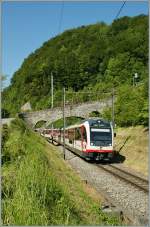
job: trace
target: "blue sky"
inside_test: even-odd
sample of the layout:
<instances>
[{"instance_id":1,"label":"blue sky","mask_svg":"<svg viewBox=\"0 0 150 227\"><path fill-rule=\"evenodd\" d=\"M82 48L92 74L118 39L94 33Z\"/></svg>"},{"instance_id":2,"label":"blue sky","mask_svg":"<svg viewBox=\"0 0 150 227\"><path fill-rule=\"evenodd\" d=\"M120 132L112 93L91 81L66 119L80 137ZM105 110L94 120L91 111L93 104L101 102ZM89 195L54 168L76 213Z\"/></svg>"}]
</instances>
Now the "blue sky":
<instances>
[{"instance_id":1,"label":"blue sky","mask_svg":"<svg viewBox=\"0 0 150 227\"><path fill-rule=\"evenodd\" d=\"M84 2L70 2L64 2L63 12L62 17L61 24L60 22L62 6L62 2L55 2L57 1L50 2L46 2L43 1L39 2L3 2L2 5L2 70L3 74L8 76L4 86L8 86L10 82L10 79L15 71L17 71L21 65L24 59L28 57L28 55L36 49L40 47L46 41L52 37L56 36L58 33L70 28L74 28L82 25L93 24L98 22L103 21L109 24L113 21L120 8L123 3L122 1L110 2L107 1L103 2ZM126 16L133 16L141 14L148 14L148 2L137 2L133 1L131 2L127 2L123 8L119 17Z\"/></svg>"}]
</instances>

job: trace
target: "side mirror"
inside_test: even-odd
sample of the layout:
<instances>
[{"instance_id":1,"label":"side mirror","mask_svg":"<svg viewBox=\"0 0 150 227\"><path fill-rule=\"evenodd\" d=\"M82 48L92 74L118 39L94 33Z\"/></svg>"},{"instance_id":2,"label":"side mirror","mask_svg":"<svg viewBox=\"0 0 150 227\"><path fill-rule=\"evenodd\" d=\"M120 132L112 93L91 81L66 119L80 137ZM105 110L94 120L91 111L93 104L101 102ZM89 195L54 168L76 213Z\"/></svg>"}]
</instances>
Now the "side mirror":
<instances>
[{"instance_id":1,"label":"side mirror","mask_svg":"<svg viewBox=\"0 0 150 227\"><path fill-rule=\"evenodd\" d=\"M116 133L114 133L114 137L116 137Z\"/></svg>"}]
</instances>

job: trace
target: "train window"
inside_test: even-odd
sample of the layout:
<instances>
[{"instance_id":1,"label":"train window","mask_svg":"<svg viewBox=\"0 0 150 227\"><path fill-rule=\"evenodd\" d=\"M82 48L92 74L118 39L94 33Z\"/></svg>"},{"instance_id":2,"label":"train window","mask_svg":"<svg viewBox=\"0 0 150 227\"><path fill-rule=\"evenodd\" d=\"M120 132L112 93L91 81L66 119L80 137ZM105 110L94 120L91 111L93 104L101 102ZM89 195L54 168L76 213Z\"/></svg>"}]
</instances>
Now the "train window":
<instances>
[{"instance_id":1,"label":"train window","mask_svg":"<svg viewBox=\"0 0 150 227\"><path fill-rule=\"evenodd\" d=\"M99 146L103 146L112 144L112 133L110 128L104 128L106 129L98 128L100 129L96 128L91 128L90 131L90 140L94 145Z\"/></svg>"},{"instance_id":2,"label":"train window","mask_svg":"<svg viewBox=\"0 0 150 227\"><path fill-rule=\"evenodd\" d=\"M69 143L71 143L72 145L74 138L74 129L69 129L68 131L68 135Z\"/></svg>"},{"instance_id":3,"label":"train window","mask_svg":"<svg viewBox=\"0 0 150 227\"><path fill-rule=\"evenodd\" d=\"M81 129L77 128L75 130L75 139L77 140L81 140L81 137L80 130Z\"/></svg>"}]
</instances>

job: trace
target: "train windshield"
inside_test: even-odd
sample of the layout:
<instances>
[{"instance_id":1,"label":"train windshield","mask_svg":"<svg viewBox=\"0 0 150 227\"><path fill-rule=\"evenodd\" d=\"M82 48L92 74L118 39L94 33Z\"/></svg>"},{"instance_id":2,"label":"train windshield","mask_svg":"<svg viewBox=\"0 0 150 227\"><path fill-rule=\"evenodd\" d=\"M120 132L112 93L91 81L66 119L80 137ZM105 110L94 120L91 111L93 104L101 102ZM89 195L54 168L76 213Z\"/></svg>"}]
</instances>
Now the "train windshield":
<instances>
[{"instance_id":1,"label":"train windshield","mask_svg":"<svg viewBox=\"0 0 150 227\"><path fill-rule=\"evenodd\" d=\"M103 129L97 128L91 128L90 131L90 141L91 145L98 146L111 146L112 144L112 135L111 128L104 129L103 127Z\"/></svg>"}]
</instances>

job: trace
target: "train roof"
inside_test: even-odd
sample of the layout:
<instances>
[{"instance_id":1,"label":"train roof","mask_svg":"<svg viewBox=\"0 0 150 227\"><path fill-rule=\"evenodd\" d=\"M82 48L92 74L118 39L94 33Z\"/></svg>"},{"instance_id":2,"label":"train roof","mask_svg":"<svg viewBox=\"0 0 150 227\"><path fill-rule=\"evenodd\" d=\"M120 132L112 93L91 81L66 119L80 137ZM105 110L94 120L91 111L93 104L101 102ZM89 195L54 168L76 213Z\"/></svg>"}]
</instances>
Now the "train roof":
<instances>
[{"instance_id":1,"label":"train roof","mask_svg":"<svg viewBox=\"0 0 150 227\"><path fill-rule=\"evenodd\" d=\"M89 125L89 126L93 127L91 126L95 127L99 127L97 126L102 127L111 127L111 122L109 122L103 119L99 118L89 118L91 119L87 119L83 120L80 124L77 124L66 127L66 129L68 129L80 127L85 123L87 122Z\"/></svg>"},{"instance_id":2,"label":"train roof","mask_svg":"<svg viewBox=\"0 0 150 227\"><path fill-rule=\"evenodd\" d=\"M93 119L94 118L90 119L87 120L90 126L94 126L96 124L100 126L107 126L105 127L110 126L111 123L101 118L95 118Z\"/></svg>"}]
</instances>

